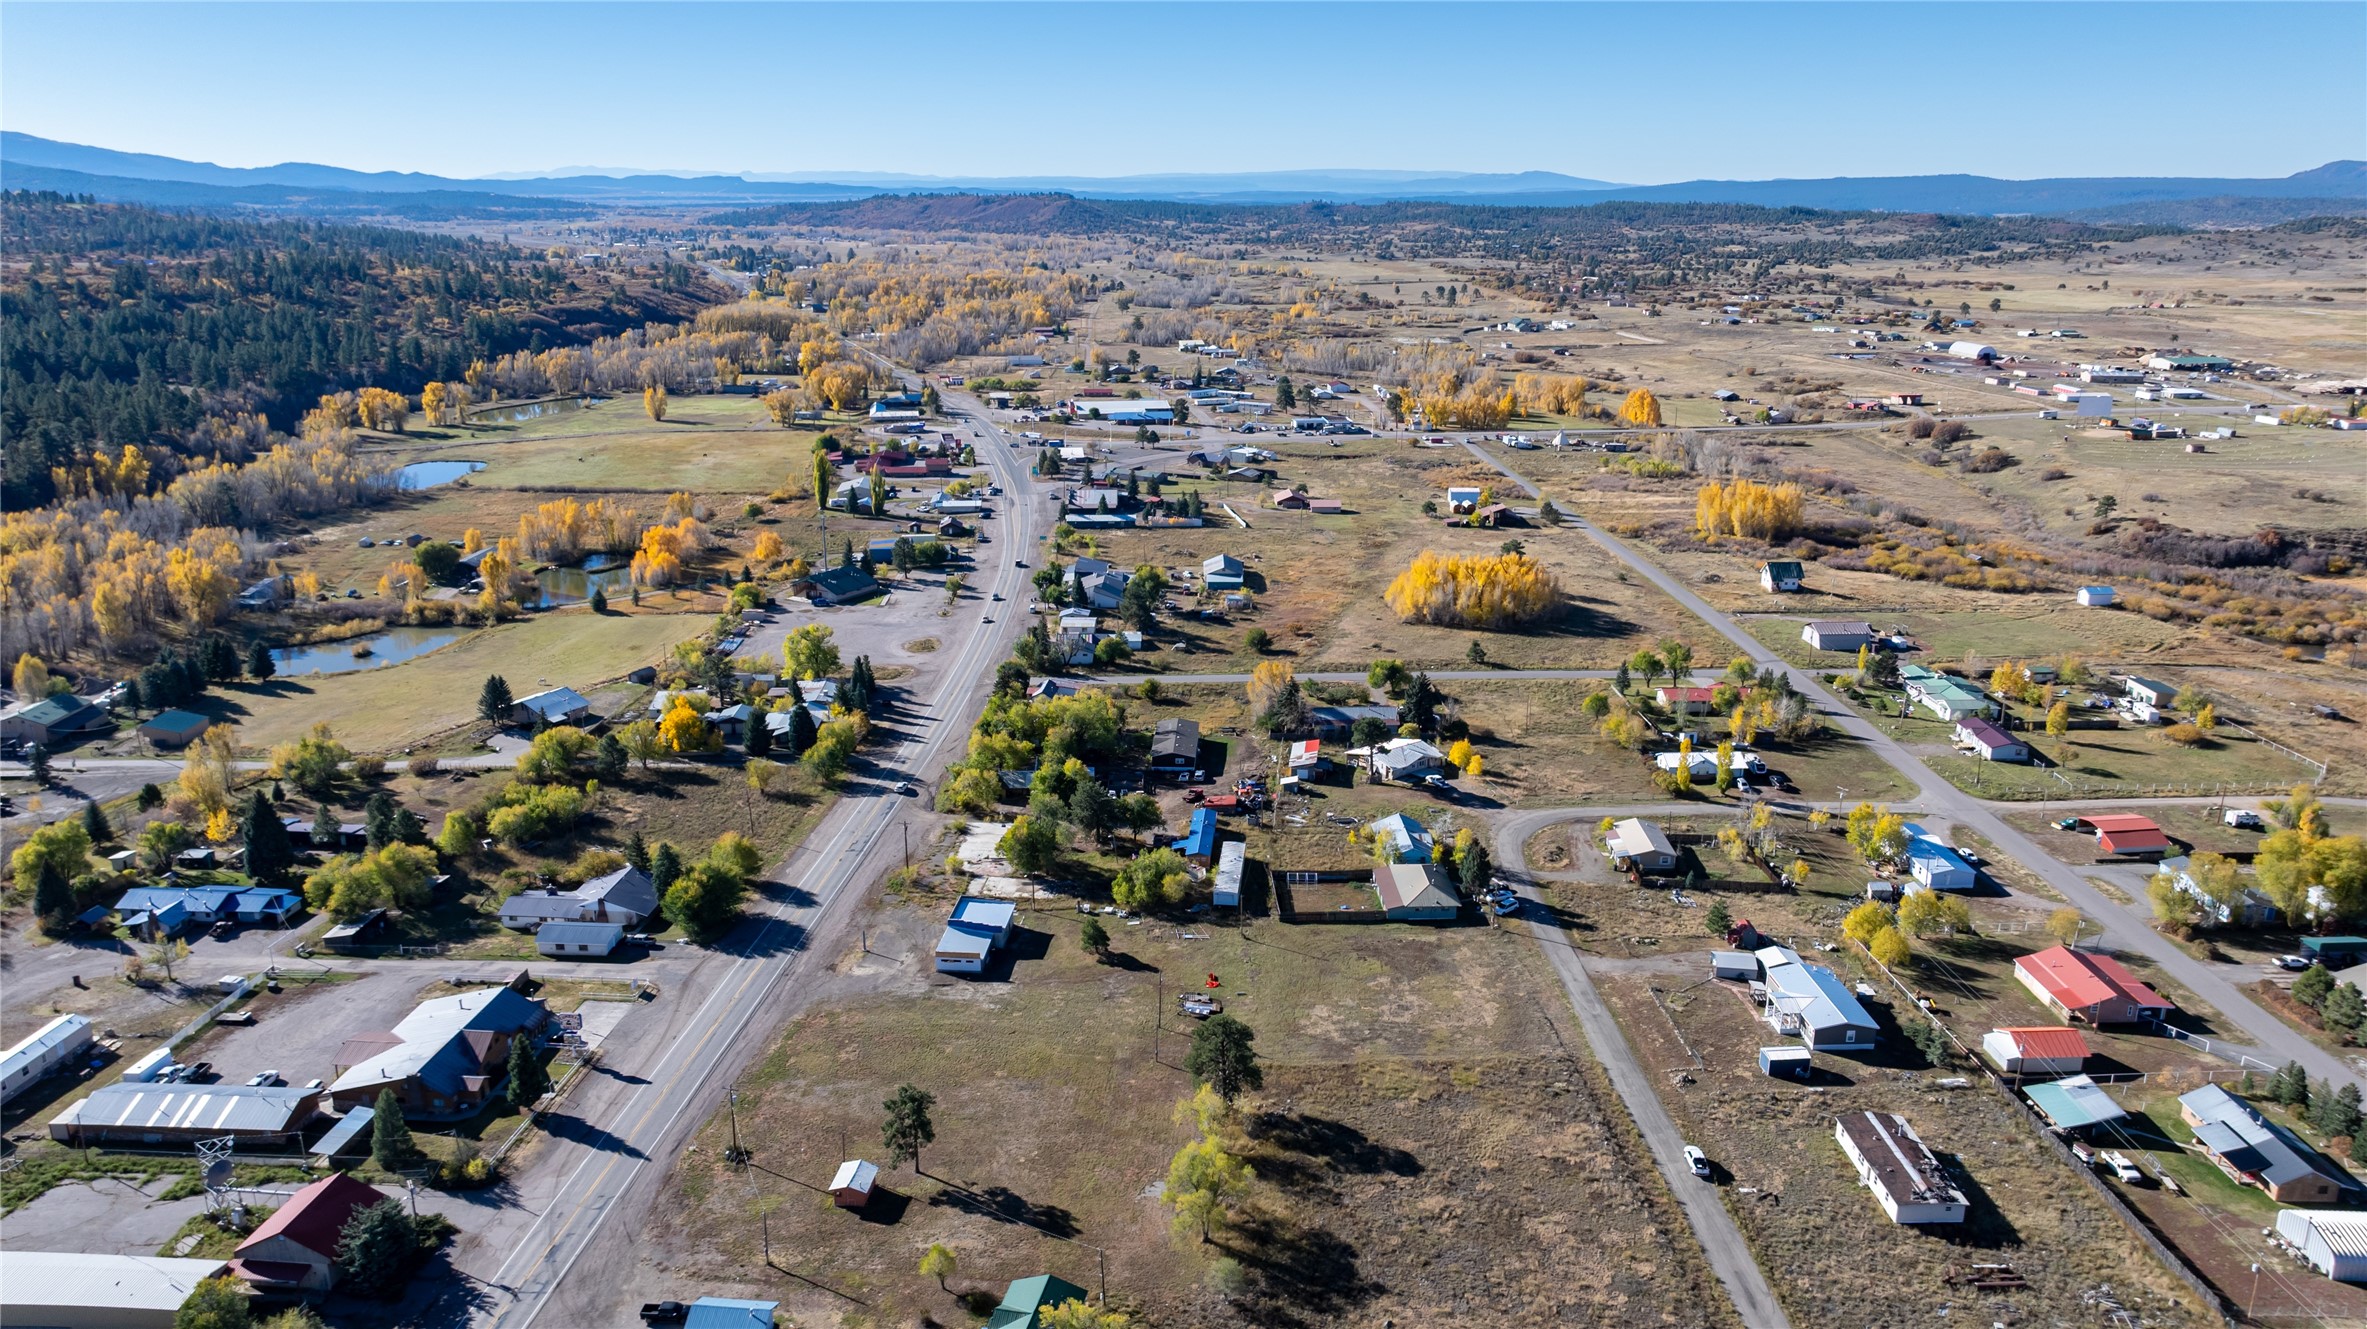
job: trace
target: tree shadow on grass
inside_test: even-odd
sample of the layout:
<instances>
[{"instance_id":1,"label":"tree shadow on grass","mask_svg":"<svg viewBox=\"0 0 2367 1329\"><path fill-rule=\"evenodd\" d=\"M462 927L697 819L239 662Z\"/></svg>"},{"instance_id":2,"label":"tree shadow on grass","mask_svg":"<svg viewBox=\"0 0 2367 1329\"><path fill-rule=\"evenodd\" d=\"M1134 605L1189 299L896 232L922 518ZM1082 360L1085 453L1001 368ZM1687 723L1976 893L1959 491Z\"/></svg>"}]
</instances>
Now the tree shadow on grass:
<instances>
[{"instance_id":1,"label":"tree shadow on grass","mask_svg":"<svg viewBox=\"0 0 2367 1329\"><path fill-rule=\"evenodd\" d=\"M1001 1185L975 1189L947 1180L944 1189L931 1196L928 1204L935 1207L949 1207L998 1221L1027 1226L1064 1240L1075 1238L1080 1232L1072 1212L1060 1206L1035 1203Z\"/></svg>"},{"instance_id":2,"label":"tree shadow on grass","mask_svg":"<svg viewBox=\"0 0 2367 1329\"><path fill-rule=\"evenodd\" d=\"M1409 1151L1373 1141L1357 1128L1334 1119L1294 1112L1261 1112L1250 1119L1247 1129L1251 1137L1272 1149L1300 1155L1313 1165L1355 1174L1388 1174L1401 1177L1419 1176L1425 1169ZM1282 1160L1285 1166L1298 1166L1294 1160Z\"/></svg>"},{"instance_id":3,"label":"tree shadow on grass","mask_svg":"<svg viewBox=\"0 0 2367 1329\"><path fill-rule=\"evenodd\" d=\"M1248 1284L1232 1301L1251 1323L1282 1329L1353 1322L1353 1313L1387 1289L1362 1275L1355 1247L1328 1229L1304 1225L1283 1217L1260 1214L1245 1216L1215 1243L1242 1266Z\"/></svg>"}]
</instances>

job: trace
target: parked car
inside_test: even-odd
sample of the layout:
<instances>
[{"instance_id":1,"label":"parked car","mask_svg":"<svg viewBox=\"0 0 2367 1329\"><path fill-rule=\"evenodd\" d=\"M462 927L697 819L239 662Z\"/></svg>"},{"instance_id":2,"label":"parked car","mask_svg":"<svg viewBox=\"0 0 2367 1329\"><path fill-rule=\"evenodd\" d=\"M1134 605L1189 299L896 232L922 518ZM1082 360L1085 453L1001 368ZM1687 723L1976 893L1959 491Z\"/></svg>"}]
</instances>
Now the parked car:
<instances>
[{"instance_id":1,"label":"parked car","mask_svg":"<svg viewBox=\"0 0 2367 1329\"><path fill-rule=\"evenodd\" d=\"M256 1074L246 1083L250 1087L267 1087L279 1085L282 1081L279 1073L275 1070L266 1070Z\"/></svg>"},{"instance_id":2,"label":"parked car","mask_svg":"<svg viewBox=\"0 0 2367 1329\"><path fill-rule=\"evenodd\" d=\"M1494 903L1494 913L1500 917L1510 916L1516 914L1520 911L1521 903L1518 897L1499 899Z\"/></svg>"},{"instance_id":3,"label":"parked car","mask_svg":"<svg viewBox=\"0 0 2367 1329\"><path fill-rule=\"evenodd\" d=\"M2117 1150L2108 1150L2099 1155L2100 1160L2117 1179L2126 1184L2141 1184L2146 1177L2125 1154Z\"/></svg>"},{"instance_id":4,"label":"parked car","mask_svg":"<svg viewBox=\"0 0 2367 1329\"><path fill-rule=\"evenodd\" d=\"M2248 830L2265 830L2265 821L2257 812L2239 809L2229 809L2223 813L2223 824L2230 828Z\"/></svg>"},{"instance_id":5,"label":"parked car","mask_svg":"<svg viewBox=\"0 0 2367 1329\"><path fill-rule=\"evenodd\" d=\"M2277 957L2276 963L2282 969L2290 971L2304 971L2311 967L2313 962L2307 957L2296 954L2285 954Z\"/></svg>"},{"instance_id":6,"label":"parked car","mask_svg":"<svg viewBox=\"0 0 2367 1329\"><path fill-rule=\"evenodd\" d=\"M1688 1144L1683 1147L1683 1155L1690 1170L1697 1178L1710 1179L1713 1175L1711 1165L1703 1151L1695 1146Z\"/></svg>"}]
</instances>

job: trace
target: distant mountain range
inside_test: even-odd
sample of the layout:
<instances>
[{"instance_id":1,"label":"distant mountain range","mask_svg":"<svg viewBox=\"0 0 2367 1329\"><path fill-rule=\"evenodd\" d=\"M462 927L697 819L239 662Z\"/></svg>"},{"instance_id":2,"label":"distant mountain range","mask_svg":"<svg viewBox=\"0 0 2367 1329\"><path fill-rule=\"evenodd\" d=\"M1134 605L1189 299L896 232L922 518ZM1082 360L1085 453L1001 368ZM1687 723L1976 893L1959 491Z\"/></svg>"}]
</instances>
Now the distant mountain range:
<instances>
[{"instance_id":1,"label":"distant mountain range","mask_svg":"<svg viewBox=\"0 0 2367 1329\"><path fill-rule=\"evenodd\" d=\"M2071 216L2090 221L2176 219L2188 225L2253 225L2315 214L2367 212L2367 162L2339 161L2282 178L2101 177L2010 180L1968 174L1623 185L1542 171L1504 174L1403 171L1329 170L1093 177L938 177L859 172L824 178L784 174L688 175L604 171L466 179L408 172L365 172L304 162L245 169L67 143L0 130L0 185L89 194L105 199L177 206L261 207L292 211L498 217L565 214L585 204L729 205L854 200L888 193L1068 194L1081 198L1248 204L1438 202L1506 206L1576 206L1613 201L1727 203L1834 210Z\"/></svg>"}]
</instances>

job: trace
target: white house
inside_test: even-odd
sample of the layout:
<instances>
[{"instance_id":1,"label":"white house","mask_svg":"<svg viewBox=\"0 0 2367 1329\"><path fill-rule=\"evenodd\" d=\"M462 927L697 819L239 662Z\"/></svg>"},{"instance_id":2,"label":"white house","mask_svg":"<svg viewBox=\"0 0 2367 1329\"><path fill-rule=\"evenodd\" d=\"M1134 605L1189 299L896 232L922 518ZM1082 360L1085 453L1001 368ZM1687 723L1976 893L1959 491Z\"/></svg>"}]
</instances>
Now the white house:
<instances>
[{"instance_id":1,"label":"white house","mask_svg":"<svg viewBox=\"0 0 2367 1329\"><path fill-rule=\"evenodd\" d=\"M1836 1139L1890 1220L1901 1225L1952 1224L1965 1222L1968 1210L1967 1197L1948 1176L1941 1163L1902 1115L1877 1112L1848 1112L1837 1118Z\"/></svg>"},{"instance_id":2,"label":"white house","mask_svg":"<svg viewBox=\"0 0 2367 1329\"><path fill-rule=\"evenodd\" d=\"M1366 751L1369 773L1377 780L1401 783L1411 783L1444 770L1446 765L1444 754L1432 744L1418 738L1393 738Z\"/></svg>"},{"instance_id":3,"label":"white house","mask_svg":"<svg viewBox=\"0 0 2367 1329\"><path fill-rule=\"evenodd\" d=\"M1648 874L1672 871L1677 864L1677 855L1665 833L1656 823L1634 818L1628 818L1615 823L1607 839L1608 849L1614 858L1627 860L1640 873Z\"/></svg>"},{"instance_id":4,"label":"white house","mask_svg":"<svg viewBox=\"0 0 2367 1329\"><path fill-rule=\"evenodd\" d=\"M1797 561L1786 560L1762 563L1760 570L1760 581L1763 589L1772 592L1792 592L1800 590L1804 584L1804 565Z\"/></svg>"},{"instance_id":5,"label":"white house","mask_svg":"<svg viewBox=\"0 0 2367 1329\"><path fill-rule=\"evenodd\" d=\"M1906 823L1903 828L1909 839L1907 860L1910 873L1918 883L1934 891L1960 891L1976 889L1978 880L1977 872L1948 844L1929 834L1918 823Z\"/></svg>"},{"instance_id":6,"label":"white house","mask_svg":"<svg viewBox=\"0 0 2367 1329\"><path fill-rule=\"evenodd\" d=\"M2057 1026L1995 1028L1985 1035L1981 1044L1983 1054L2003 1072L2020 1075L2077 1074L2083 1067L2090 1051L2078 1030Z\"/></svg>"},{"instance_id":7,"label":"white house","mask_svg":"<svg viewBox=\"0 0 2367 1329\"><path fill-rule=\"evenodd\" d=\"M1998 762L2027 763L2031 755L2028 746L2005 731L1991 720L1978 716L1971 716L1958 721L1955 730L1955 740L1958 745L1970 749L1985 760Z\"/></svg>"}]
</instances>

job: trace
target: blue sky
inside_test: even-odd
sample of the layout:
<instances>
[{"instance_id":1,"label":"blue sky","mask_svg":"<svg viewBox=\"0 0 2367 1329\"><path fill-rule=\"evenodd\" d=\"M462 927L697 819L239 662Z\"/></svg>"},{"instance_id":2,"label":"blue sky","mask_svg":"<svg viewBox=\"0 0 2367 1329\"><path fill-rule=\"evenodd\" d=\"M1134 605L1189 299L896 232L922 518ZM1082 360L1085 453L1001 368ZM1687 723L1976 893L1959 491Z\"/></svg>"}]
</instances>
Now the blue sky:
<instances>
[{"instance_id":1,"label":"blue sky","mask_svg":"<svg viewBox=\"0 0 2367 1329\"><path fill-rule=\"evenodd\" d=\"M1100 175L1334 167L1495 171L1538 169L1621 182L1888 174L2275 176L2367 152L2367 3L1325 4L781 5L77 4L0 2L0 125L47 137L246 167L291 160L466 176L583 165L722 171Z\"/></svg>"}]
</instances>

